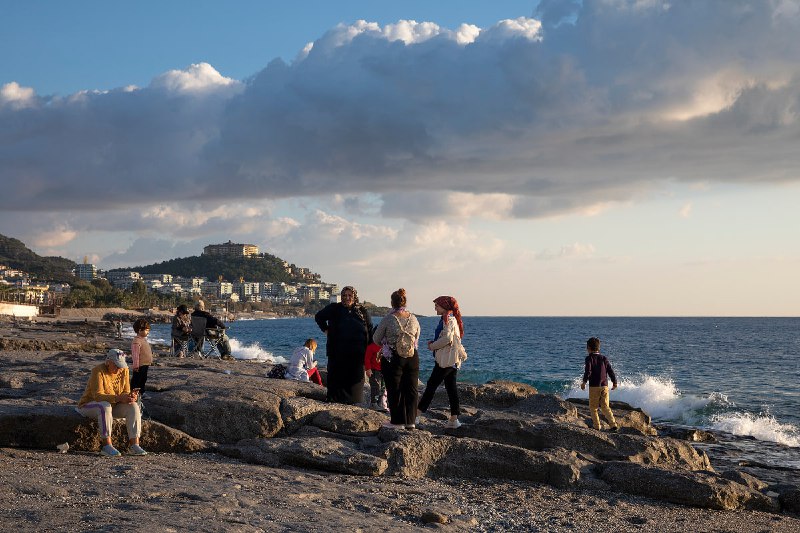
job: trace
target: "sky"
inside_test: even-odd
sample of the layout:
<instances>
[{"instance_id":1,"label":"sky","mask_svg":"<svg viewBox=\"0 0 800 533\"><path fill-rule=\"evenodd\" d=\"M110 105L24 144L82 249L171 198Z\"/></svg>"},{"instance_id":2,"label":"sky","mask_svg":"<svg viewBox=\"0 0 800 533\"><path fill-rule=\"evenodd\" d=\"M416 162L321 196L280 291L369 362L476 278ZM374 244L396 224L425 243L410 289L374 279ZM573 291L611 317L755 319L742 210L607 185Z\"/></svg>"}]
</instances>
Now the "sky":
<instances>
[{"instance_id":1,"label":"sky","mask_svg":"<svg viewBox=\"0 0 800 533\"><path fill-rule=\"evenodd\" d=\"M800 0L710 0L692 3L656 0L403 1L80 2L4 0L0 22L0 234L20 239L37 253L90 261L101 268L132 267L201 253L204 245L229 241L247 243L319 273L326 282L356 286L361 299L388 306L391 291L404 286L411 310L431 315L435 296L454 295L465 315L588 316L799 316L800 312L800 41Z\"/></svg>"}]
</instances>

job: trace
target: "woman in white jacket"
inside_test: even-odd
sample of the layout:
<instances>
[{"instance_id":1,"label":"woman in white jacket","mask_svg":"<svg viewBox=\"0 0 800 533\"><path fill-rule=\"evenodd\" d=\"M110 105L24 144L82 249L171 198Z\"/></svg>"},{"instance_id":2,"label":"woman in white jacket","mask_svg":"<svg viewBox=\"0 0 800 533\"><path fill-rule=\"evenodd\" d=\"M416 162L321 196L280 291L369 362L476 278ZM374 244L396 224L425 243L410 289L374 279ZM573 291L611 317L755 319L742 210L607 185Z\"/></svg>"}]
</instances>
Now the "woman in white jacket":
<instances>
[{"instance_id":1,"label":"woman in white jacket","mask_svg":"<svg viewBox=\"0 0 800 533\"><path fill-rule=\"evenodd\" d=\"M457 373L462 363L468 357L461 343L464 330L461 314L457 300L450 296L440 296L434 300L436 313L440 315L441 319L435 331L435 340L428 342L428 348L434 351L435 365L432 372L418 406L419 412L426 412L439 385L444 382L450 405L451 416L446 425L447 428L455 429L462 425L458 419L460 409L457 385Z\"/></svg>"}]
</instances>

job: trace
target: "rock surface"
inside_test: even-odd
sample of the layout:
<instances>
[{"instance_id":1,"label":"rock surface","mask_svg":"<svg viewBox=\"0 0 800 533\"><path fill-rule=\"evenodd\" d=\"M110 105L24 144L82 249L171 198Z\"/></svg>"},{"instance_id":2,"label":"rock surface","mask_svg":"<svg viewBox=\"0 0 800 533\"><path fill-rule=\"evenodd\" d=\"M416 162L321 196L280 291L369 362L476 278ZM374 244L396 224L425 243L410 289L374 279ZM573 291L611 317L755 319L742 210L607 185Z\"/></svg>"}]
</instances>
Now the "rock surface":
<instances>
[{"instance_id":1,"label":"rock surface","mask_svg":"<svg viewBox=\"0 0 800 533\"><path fill-rule=\"evenodd\" d=\"M540 483L561 489L581 490L612 489L619 494L641 495L667 502L724 510L743 509L776 512L781 508L796 513L796 494L786 489L780 499L766 495L766 485L755 478L728 472L723 476L715 474L707 456L684 441L658 437L645 412L623 404L612 406L619 419L629 421L619 434L589 428L583 405L539 393L530 386L506 382L494 382L483 385L461 384L465 425L455 430L445 429L447 399L439 393L416 431L383 429L384 414L359 407L324 403L325 389L312 384L265 378L265 363L198 360L161 357L151 369L145 400L142 445L152 452L190 454L212 452L269 468L290 468L370 478L417 480L461 480L472 483ZM73 411L92 367L102 361L102 354L79 351L34 352L0 351L0 447L55 450L58 445L69 443L70 455L99 449L95 423ZM447 509L448 527L468 527L469 521L459 522L457 509ZM124 425L117 422L113 439L124 447Z\"/></svg>"}]
</instances>

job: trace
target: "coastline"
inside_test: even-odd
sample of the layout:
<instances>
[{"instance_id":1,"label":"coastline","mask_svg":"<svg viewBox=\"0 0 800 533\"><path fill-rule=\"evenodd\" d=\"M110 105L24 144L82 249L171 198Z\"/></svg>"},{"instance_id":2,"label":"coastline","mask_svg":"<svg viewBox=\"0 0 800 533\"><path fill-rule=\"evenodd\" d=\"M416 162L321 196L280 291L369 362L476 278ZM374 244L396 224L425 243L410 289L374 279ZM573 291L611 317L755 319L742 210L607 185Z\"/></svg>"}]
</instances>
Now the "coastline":
<instances>
[{"instance_id":1,"label":"coastline","mask_svg":"<svg viewBox=\"0 0 800 533\"><path fill-rule=\"evenodd\" d=\"M596 529L597 524L623 531L657 528L662 531L708 530L727 531L800 530L800 521L796 516L749 510L721 511L685 506L590 485L561 488L531 481L469 479L444 476L424 477L344 475L296 466L272 467L222 453L154 453L145 458L125 457L117 463L80 449L61 455L54 449L27 449L6 446L0 449L0 476L8 489L0 499L4 524L28 525L43 530L96 528L135 521L140 527L213 530L356 529L413 530L426 528L426 520L446 519L449 530L516 530L571 531L577 528ZM106 346L121 342L99 324L97 331L76 333L75 337L92 334L91 345L83 349L7 349L0 350L0 368L4 369L0 387L0 400L13 400L16 395L43 410L53 403L34 394L22 394L35 375L9 373L6 362L43 361L56 373L68 376L73 396L79 395L90 362L99 358ZM262 377L263 365L238 361L231 365L219 362L187 361L179 366L174 358L162 357L153 374L156 392L176 386L175 378L166 376L171 367L180 373L227 370ZM23 335L49 342L74 333L54 323L40 324L31 332L9 331L19 339ZM56 396L69 403L61 392Z\"/></svg>"}]
</instances>

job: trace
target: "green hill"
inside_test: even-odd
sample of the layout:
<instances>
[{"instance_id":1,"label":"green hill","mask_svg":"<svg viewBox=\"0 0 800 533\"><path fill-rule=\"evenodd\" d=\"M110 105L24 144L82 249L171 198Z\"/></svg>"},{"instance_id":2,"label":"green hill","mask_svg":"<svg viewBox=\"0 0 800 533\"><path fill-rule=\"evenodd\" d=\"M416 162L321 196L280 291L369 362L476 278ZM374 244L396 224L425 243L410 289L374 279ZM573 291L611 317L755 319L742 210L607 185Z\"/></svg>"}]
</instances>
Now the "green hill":
<instances>
[{"instance_id":1,"label":"green hill","mask_svg":"<svg viewBox=\"0 0 800 533\"><path fill-rule=\"evenodd\" d=\"M30 273L35 278L48 281L69 282L74 282L75 278L71 271L76 267L76 262L60 257L48 257L40 256L26 247L24 243L16 239L0 235L0 264Z\"/></svg>"},{"instance_id":2,"label":"green hill","mask_svg":"<svg viewBox=\"0 0 800 533\"><path fill-rule=\"evenodd\" d=\"M220 275L225 281L232 282L237 281L241 278L249 282L299 282L304 280L287 273L280 258L267 254L261 254L254 257L230 257L208 256L204 255L173 259L155 264L115 270L130 270L139 272L143 274L170 274L174 276L190 277L195 276L204 277L212 281L217 280Z\"/></svg>"}]
</instances>

